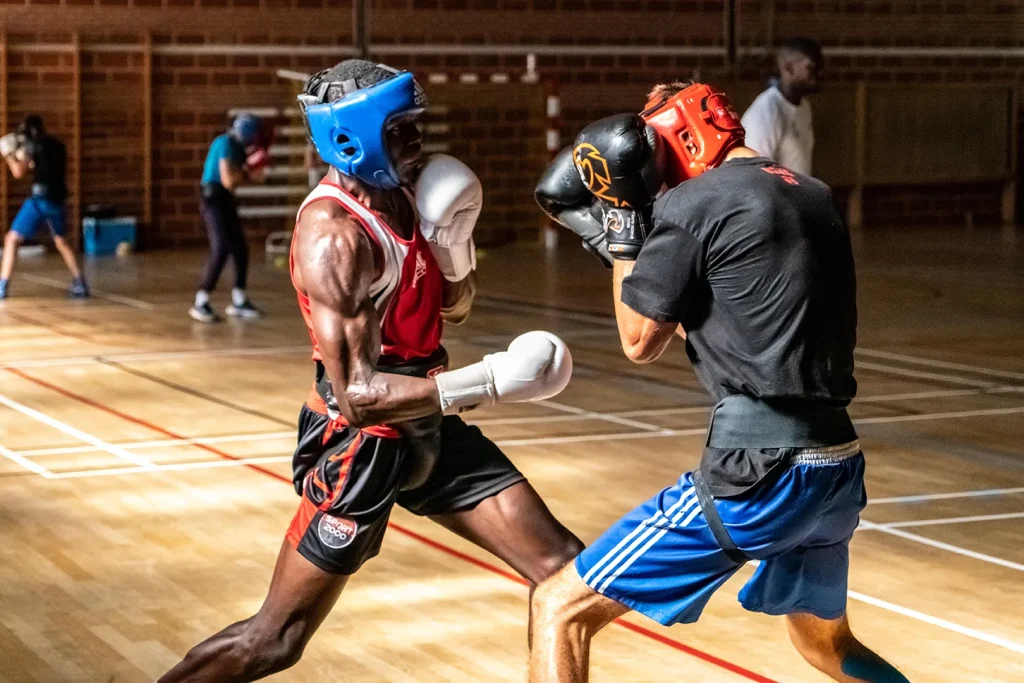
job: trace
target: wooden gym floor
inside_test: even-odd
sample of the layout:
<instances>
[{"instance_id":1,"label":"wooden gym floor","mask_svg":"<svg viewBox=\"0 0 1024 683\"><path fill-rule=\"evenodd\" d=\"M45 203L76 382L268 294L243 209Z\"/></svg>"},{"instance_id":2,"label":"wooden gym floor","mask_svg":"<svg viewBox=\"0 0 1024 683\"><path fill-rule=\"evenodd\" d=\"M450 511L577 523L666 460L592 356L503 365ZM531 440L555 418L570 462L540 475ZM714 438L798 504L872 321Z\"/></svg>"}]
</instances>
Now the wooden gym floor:
<instances>
[{"instance_id":1,"label":"wooden gym floor","mask_svg":"<svg viewBox=\"0 0 1024 683\"><path fill-rule=\"evenodd\" d=\"M150 681L175 663L193 644L260 606L281 539L299 500L287 483L295 417L312 378L307 341L286 274L255 252L251 296L269 312L262 321L202 326L185 315L204 254L184 251L89 262L95 299L77 303L63 298L68 276L54 258L21 261L0 318L0 681ZM853 542L849 609L856 633L918 681L1024 681L1024 245L1009 232L868 234L857 240L860 299L859 397L852 409L867 456L870 504ZM551 259L532 244L488 250L480 259L481 297L468 324L446 331L454 363L466 364L530 328L562 334L574 352L577 370L570 388L555 401L485 410L471 417L516 460L561 520L586 540L698 462L709 399L691 374L679 344L654 366L633 366L620 354L610 318L609 276L573 244ZM524 679L527 590L490 556L422 519L397 509L381 555L360 572L297 666L272 681L519 681ZM781 621L741 610L734 597L751 570L744 569L713 598L698 625L665 629L634 614L594 642L594 681L820 681L789 646ZM214 302L227 303L223 286Z\"/></svg>"}]
</instances>

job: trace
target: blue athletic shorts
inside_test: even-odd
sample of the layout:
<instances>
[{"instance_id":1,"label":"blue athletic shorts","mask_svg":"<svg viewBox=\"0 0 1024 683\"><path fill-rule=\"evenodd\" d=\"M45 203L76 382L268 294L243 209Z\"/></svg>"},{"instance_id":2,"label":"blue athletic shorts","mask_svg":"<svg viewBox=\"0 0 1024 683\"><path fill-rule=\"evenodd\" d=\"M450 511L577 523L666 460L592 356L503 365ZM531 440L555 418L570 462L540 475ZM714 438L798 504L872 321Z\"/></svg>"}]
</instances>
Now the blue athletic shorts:
<instances>
[{"instance_id":1,"label":"blue athletic shorts","mask_svg":"<svg viewBox=\"0 0 1024 683\"><path fill-rule=\"evenodd\" d=\"M11 229L25 239L31 239L42 224L46 224L53 236L62 237L65 233L64 203L54 202L39 196L30 196L24 203L14 218Z\"/></svg>"},{"instance_id":2,"label":"blue athletic shorts","mask_svg":"<svg viewBox=\"0 0 1024 683\"><path fill-rule=\"evenodd\" d=\"M857 442L823 449L794 449L784 470L739 497L715 500L714 505L736 546L761 563L739 594L740 602L747 610L775 615L805 612L830 620L845 614L847 595L848 545L867 500L863 482L864 460ZM578 575L593 589L665 625L696 622L712 593L740 568L725 556L708 526L697 499L690 472L623 517L576 558Z\"/></svg>"}]
</instances>

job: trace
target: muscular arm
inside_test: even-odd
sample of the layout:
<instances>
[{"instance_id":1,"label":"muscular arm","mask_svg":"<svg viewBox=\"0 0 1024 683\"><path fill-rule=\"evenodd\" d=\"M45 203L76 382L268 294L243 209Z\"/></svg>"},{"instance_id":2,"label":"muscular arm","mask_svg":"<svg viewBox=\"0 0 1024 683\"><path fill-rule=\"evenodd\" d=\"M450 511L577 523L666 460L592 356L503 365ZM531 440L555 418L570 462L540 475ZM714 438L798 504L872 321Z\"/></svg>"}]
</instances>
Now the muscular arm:
<instances>
[{"instance_id":1,"label":"muscular arm","mask_svg":"<svg viewBox=\"0 0 1024 683\"><path fill-rule=\"evenodd\" d=\"M476 291L476 278L475 271L471 271L467 277L457 282L451 282L445 279L442 304L442 317L445 321L455 325L460 325L468 318Z\"/></svg>"},{"instance_id":2,"label":"muscular arm","mask_svg":"<svg viewBox=\"0 0 1024 683\"><path fill-rule=\"evenodd\" d=\"M350 217L332 215L326 210L307 211L302 220L311 222L299 232L296 257L310 303L313 332L319 344L324 365L337 399L339 409L349 423L357 427L399 422L426 416L441 410L437 386L433 380L377 372L376 364L380 351L380 323L368 291L375 269L371 246L364 232Z\"/></svg>"},{"instance_id":3,"label":"muscular arm","mask_svg":"<svg viewBox=\"0 0 1024 683\"><path fill-rule=\"evenodd\" d=\"M613 277L614 301L616 319L623 351L628 358L636 363L648 363L654 361L664 353L677 330L684 339L686 334L677 323L655 321L633 310L621 301L622 280L633 271L635 262L631 261L616 260L614 264Z\"/></svg>"}]
</instances>

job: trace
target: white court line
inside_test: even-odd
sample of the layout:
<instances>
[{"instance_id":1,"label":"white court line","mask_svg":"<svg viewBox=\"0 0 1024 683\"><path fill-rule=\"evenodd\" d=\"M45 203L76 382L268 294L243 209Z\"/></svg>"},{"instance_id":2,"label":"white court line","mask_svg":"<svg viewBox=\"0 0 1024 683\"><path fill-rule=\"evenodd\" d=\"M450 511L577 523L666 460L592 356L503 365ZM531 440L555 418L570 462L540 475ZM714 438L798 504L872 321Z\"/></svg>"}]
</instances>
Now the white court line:
<instances>
[{"instance_id":1,"label":"white court line","mask_svg":"<svg viewBox=\"0 0 1024 683\"><path fill-rule=\"evenodd\" d=\"M514 447L551 444L561 444L599 440L624 440L660 437L683 436L702 434L706 432L706 428L696 428L683 430L663 429L657 432L633 432L555 437L543 437L498 441L494 442L501 446L510 446ZM892 423L948 419L1024 413L1024 406L1008 408L966 411L865 418L852 419L853 424L869 424Z\"/></svg>"},{"instance_id":2,"label":"white court line","mask_svg":"<svg viewBox=\"0 0 1024 683\"><path fill-rule=\"evenodd\" d=\"M92 445L118 458L143 468L150 468L155 467L148 460L130 452L124 448L110 444L96 437L29 407L0 394L0 403L28 417Z\"/></svg>"},{"instance_id":3,"label":"white court line","mask_svg":"<svg viewBox=\"0 0 1024 683\"><path fill-rule=\"evenodd\" d=\"M847 590L849 598L919 621L984 642L1017 652L1024 653L1024 645L1017 643L1013 641L943 619L856 591ZM756 567L760 562L755 560L748 563L751 567Z\"/></svg>"},{"instance_id":4,"label":"white court line","mask_svg":"<svg viewBox=\"0 0 1024 683\"><path fill-rule=\"evenodd\" d=\"M855 351L860 354L889 360L901 361L914 364L967 372L1009 379L1024 380L1024 373L994 369L964 364L936 360L907 355L862 348Z\"/></svg>"},{"instance_id":5,"label":"white court line","mask_svg":"<svg viewBox=\"0 0 1024 683\"><path fill-rule=\"evenodd\" d=\"M908 532L878 524L862 519L858 528L869 531L876 531L895 536L952 553L1019 571L1024 571L1024 564L1018 563L960 547Z\"/></svg>"},{"instance_id":6,"label":"white court line","mask_svg":"<svg viewBox=\"0 0 1024 683\"><path fill-rule=\"evenodd\" d=\"M1016 512L1014 513L1005 513L982 515L966 516L917 520L912 520L880 524L876 525L887 529L926 526L993 521L1024 518L1024 512Z\"/></svg>"},{"instance_id":7,"label":"white court line","mask_svg":"<svg viewBox=\"0 0 1024 683\"><path fill-rule=\"evenodd\" d=\"M856 370L872 370L891 374L923 379L983 388L993 388L998 385L991 381L971 379L950 375L912 370L881 364L857 361L855 366Z\"/></svg>"},{"instance_id":8,"label":"white court line","mask_svg":"<svg viewBox=\"0 0 1024 683\"><path fill-rule=\"evenodd\" d=\"M572 415L599 420L636 428L648 431L661 431L665 428L661 426L637 421L613 414L590 411L572 406L549 400L543 400L538 402L539 404L558 411Z\"/></svg>"},{"instance_id":9,"label":"white court line","mask_svg":"<svg viewBox=\"0 0 1024 683\"><path fill-rule=\"evenodd\" d=\"M853 420L854 424L880 424L957 418L1004 415L1024 413L1024 407L1012 407L1008 408L987 409L968 411L960 411L940 413L931 413L912 415L892 416L861 418Z\"/></svg>"},{"instance_id":10,"label":"white court line","mask_svg":"<svg viewBox=\"0 0 1024 683\"><path fill-rule=\"evenodd\" d=\"M614 318L610 316L562 310L523 300L512 301L499 298L492 298L485 294L478 296L478 300L483 301L494 307L502 307L511 312L532 312L570 320L574 320L614 327ZM902 354L896 354L858 347L855 352L863 355L902 361L914 364L969 372L1012 379L1024 379L1024 373L1018 373L955 363L950 363ZM912 377L980 387L991 387L991 383L945 374L929 373L873 363L857 362L856 367Z\"/></svg>"},{"instance_id":11,"label":"white court line","mask_svg":"<svg viewBox=\"0 0 1024 683\"><path fill-rule=\"evenodd\" d=\"M559 437L546 437L504 440L496 440L495 444L502 447L512 447L567 444L611 440L629 440L702 434L707 431L703 428L688 430L676 430L666 429L655 432L636 432L582 435Z\"/></svg>"},{"instance_id":12,"label":"white court line","mask_svg":"<svg viewBox=\"0 0 1024 683\"><path fill-rule=\"evenodd\" d=\"M15 452L8 449L0 444L0 455L16 463L26 469L47 479L53 478L53 474L48 470L37 463L27 459Z\"/></svg>"},{"instance_id":13,"label":"white court line","mask_svg":"<svg viewBox=\"0 0 1024 683\"><path fill-rule=\"evenodd\" d=\"M81 478L141 473L171 471L209 469L244 466L252 464L261 464L287 462L291 462L292 456L268 456L262 457L227 460L220 460L202 461L164 465L154 465L150 467L129 467L89 470L51 472L47 478L56 479Z\"/></svg>"},{"instance_id":14,"label":"white court line","mask_svg":"<svg viewBox=\"0 0 1024 683\"><path fill-rule=\"evenodd\" d=\"M487 426L558 423L576 421L605 420L628 424L632 423L609 418L620 418L709 412L711 405L693 407L645 409L604 413L575 409L570 414L505 418L485 418L470 421L472 425ZM189 444L206 444L269 440L295 436L293 430L171 440L159 440L121 443L116 445L129 449L147 449ZM941 419L949 417L969 417L988 414L1011 414L1024 411L1024 407L988 410L960 412L856 419L854 423L868 423ZM869 504L908 502L1024 492L1022 489L994 489L990 491L915 495L871 500ZM70 446L15 451L23 457L91 452L98 449L88 446ZM701 433L704 429L678 431L644 423L634 423L649 431L658 431L657 436L689 435ZM499 445L539 445L551 439L558 439L557 443L564 443L564 439L579 439L579 435L563 437L537 437L543 442L536 442L526 439L502 441ZM918 397L914 394L898 394L857 400L861 402L891 400ZM932 394L947 395L976 394L975 390L952 390L948 392L927 392L930 398ZM600 435L601 438L627 438L633 433ZM594 440L599 435L594 435L584 440ZM641 434L631 438L649 438ZM546 406L552 402L538 402Z\"/></svg>"},{"instance_id":15,"label":"white court line","mask_svg":"<svg viewBox=\"0 0 1024 683\"><path fill-rule=\"evenodd\" d=\"M262 433L190 438L186 439L171 439L122 443L117 445L123 448L134 450L181 446L185 445L210 444L272 440L284 438L294 438L297 433L292 431L266 432ZM91 446L71 446L25 450L15 452L22 457L35 457L49 455L67 454L93 452L98 449Z\"/></svg>"},{"instance_id":16,"label":"white court line","mask_svg":"<svg viewBox=\"0 0 1024 683\"><path fill-rule=\"evenodd\" d=\"M1024 645L943 619L936 617L855 591L849 589L848 594L850 598L904 616L987 643L994 645L1019 653L1024 654Z\"/></svg>"},{"instance_id":17,"label":"white court line","mask_svg":"<svg viewBox=\"0 0 1024 683\"><path fill-rule=\"evenodd\" d=\"M93 363L99 360L105 360L121 362L135 362L169 360L196 358L235 357L275 355L298 353L311 353L309 345L294 346L187 350L154 352L141 352L49 358L29 359L0 362L0 367L22 368L39 367L53 367Z\"/></svg>"},{"instance_id":18,"label":"white court line","mask_svg":"<svg viewBox=\"0 0 1024 683\"><path fill-rule=\"evenodd\" d=\"M155 310L156 306L151 303L138 299L114 294L90 287L90 292L93 297L101 298L128 306L144 310ZM61 289L67 289L68 284L59 280L30 274L19 274L19 278L40 284Z\"/></svg>"},{"instance_id":19,"label":"white court line","mask_svg":"<svg viewBox=\"0 0 1024 683\"><path fill-rule=\"evenodd\" d=\"M913 503L939 500L1002 495L1024 493L1024 487L1017 487L1013 488L998 488L955 492L911 495L884 498L870 499L867 504Z\"/></svg>"}]
</instances>

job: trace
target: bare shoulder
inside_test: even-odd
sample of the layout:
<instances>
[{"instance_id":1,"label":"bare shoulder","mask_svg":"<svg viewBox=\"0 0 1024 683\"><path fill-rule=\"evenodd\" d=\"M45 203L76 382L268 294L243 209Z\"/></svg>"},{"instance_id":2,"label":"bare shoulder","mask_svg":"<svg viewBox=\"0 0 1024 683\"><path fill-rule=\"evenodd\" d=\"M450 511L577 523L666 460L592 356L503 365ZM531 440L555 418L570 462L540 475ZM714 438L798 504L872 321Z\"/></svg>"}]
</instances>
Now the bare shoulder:
<instances>
[{"instance_id":1,"label":"bare shoulder","mask_svg":"<svg viewBox=\"0 0 1024 683\"><path fill-rule=\"evenodd\" d=\"M370 241L358 220L336 202L324 198L310 203L302 213L296 232L295 256L301 266L310 267L337 265L341 263L358 263L364 258L372 258Z\"/></svg>"}]
</instances>

